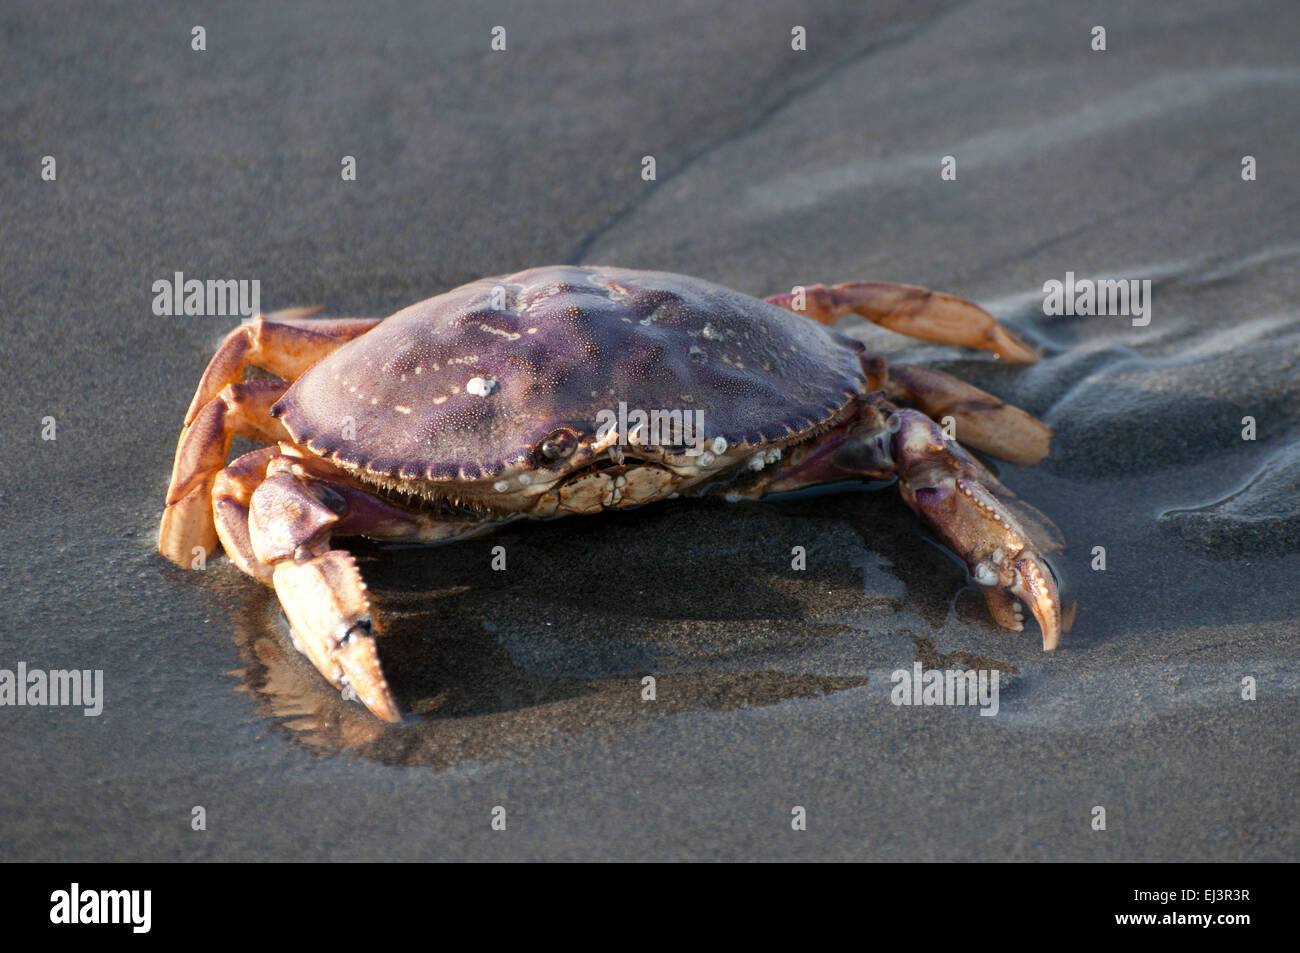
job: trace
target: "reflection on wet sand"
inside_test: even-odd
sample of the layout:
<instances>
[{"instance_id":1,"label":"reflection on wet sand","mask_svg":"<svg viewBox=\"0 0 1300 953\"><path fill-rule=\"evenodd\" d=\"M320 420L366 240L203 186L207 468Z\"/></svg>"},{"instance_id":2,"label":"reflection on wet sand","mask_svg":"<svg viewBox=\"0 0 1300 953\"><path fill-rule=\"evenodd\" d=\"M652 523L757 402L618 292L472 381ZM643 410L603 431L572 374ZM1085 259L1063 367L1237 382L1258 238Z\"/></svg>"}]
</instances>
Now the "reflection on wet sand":
<instances>
[{"instance_id":1,"label":"reflection on wet sand","mask_svg":"<svg viewBox=\"0 0 1300 953\"><path fill-rule=\"evenodd\" d=\"M386 725L357 704L344 701L293 648L283 619L273 626L266 623L272 611L268 592L266 612L249 614L238 626L235 638L244 665L233 671L265 717L276 719L292 740L326 755L348 751L381 763L449 768L464 762L486 761L536 750L590 732L620 733L646 726L655 719L691 710L724 710L774 704L789 699L816 696L866 684L866 677L836 677L776 672L655 672L654 701L645 700L644 673L586 678L538 675L515 664L493 635L424 644L426 663L391 679L408 716L402 725ZM411 632L419 623L399 620L389 632L396 656L424 641ZM390 671L402 672L396 658Z\"/></svg>"},{"instance_id":2,"label":"reflection on wet sand","mask_svg":"<svg viewBox=\"0 0 1300 953\"><path fill-rule=\"evenodd\" d=\"M510 574L485 574L486 559L469 544L416 551L357 542L355 547L386 623L379 645L384 667L407 721L391 728L337 694L294 649L277 601L269 590L250 587L231 616L244 666L236 672L266 717L275 719L293 740L322 753L349 751L382 763L446 767L534 751L594 732L622 733L683 711L770 705L864 685L868 677L816 675L820 647L842 640L877 640L886 632L925 631L939 640L951 621L992 628L982 597L887 489L882 492L808 496L760 507L696 504L565 526L538 524L494 536L512 553ZM944 655L927 636L915 655L927 668L957 665L1016 671L1012 665L983 657ZM678 539L707 532L717 537L711 559L702 564L682 554ZM788 572L786 533L815 555L809 575ZM673 579L671 591L661 591L642 569L649 564ZM654 675L655 700L643 700L645 675Z\"/></svg>"}]
</instances>

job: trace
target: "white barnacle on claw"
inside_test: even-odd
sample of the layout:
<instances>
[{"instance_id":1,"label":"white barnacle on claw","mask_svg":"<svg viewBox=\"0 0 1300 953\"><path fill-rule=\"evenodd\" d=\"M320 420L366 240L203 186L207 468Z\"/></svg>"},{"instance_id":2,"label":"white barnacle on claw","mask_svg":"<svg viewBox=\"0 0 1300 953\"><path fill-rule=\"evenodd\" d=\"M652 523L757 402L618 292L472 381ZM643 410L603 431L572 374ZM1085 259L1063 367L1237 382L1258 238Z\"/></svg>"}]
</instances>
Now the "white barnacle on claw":
<instances>
[{"instance_id":1,"label":"white barnacle on claw","mask_svg":"<svg viewBox=\"0 0 1300 953\"><path fill-rule=\"evenodd\" d=\"M715 454L720 455L726 452L728 444L725 438L721 436L714 437L712 444L712 449Z\"/></svg>"},{"instance_id":2,"label":"white barnacle on claw","mask_svg":"<svg viewBox=\"0 0 1300 953\"><path fill-rule=\"evenodd\" d=\"M493 485L494 489L499 493L503 493L509 491L509 483L505 480L498 480Z\"/></svg>"},{"instance_id":3,"label":"white barnacle on claw","mask_svg":"<svg viewBox=\"0 0 1300 953\"><path fill-rule=\"evenodd\" d=\"M997 570L987 562L980 562L974 569L973 575L977 583L986 586L992 586L998 583L999 577Z\"/></svg>"},{"instance_id":4,"label":"white barnacle on claw","mask_svg":"<svg viewBox=\"0 0 1300 953\"><path fill-rule=\"evenodd\" d=\"M467 382L466 387L467 393L479 396L486 397L492 392L496 385L495 381L491 379L482 377L474 377Z\"/></svg>"}]
</instances>

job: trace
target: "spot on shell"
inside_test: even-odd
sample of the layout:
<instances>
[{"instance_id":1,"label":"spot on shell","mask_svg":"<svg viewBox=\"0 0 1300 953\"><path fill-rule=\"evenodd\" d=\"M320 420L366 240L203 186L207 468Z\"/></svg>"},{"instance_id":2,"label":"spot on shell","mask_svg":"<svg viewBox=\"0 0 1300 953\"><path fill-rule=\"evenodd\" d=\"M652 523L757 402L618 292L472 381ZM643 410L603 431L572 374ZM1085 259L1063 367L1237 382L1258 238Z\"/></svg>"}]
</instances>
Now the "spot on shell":
<instances>
[{"instance_id":1,"label":"spot on shell","mask_svg":"<svg viewBox=\"0 0 1300 953\"><path fill-rule=\"evenodd\" d=\"M509 483L504 480L498 480L492 485L497 492L502 493L507 492L509 488Z\"/></svg>"},{"instance_id":2,"label":"spot on shell","mask_svg":"<svg viewBox=\"0 0 1300 953\"><path fill-rule=\"evenodd\" d=\"M496 385L496 381L488 378L480 377L474 377L467 382L466 389L467 392L474 395L486 397L492 392Z\"/></svg>"},{"instance_id":3,"label":"spot on shell","mask_svg":"<svg viewBox=\"0 0 1300 953\"><path fill-rule=\"evenodd\" d=\"M479 328L485 332L501 336L510 341L517 340L521 335L515 332L511 332L491 326L485 323L480 323Z\"/></svg>"}]
</instances>

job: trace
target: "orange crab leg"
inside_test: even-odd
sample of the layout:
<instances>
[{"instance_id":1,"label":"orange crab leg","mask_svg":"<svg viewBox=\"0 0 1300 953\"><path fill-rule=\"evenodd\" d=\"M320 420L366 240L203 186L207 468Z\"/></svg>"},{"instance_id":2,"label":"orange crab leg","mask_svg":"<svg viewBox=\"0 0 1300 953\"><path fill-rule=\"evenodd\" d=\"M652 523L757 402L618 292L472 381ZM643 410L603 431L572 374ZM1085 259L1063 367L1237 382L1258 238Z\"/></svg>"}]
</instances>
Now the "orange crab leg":
<instances>
[{"instance_id":1,"label":"orange crab leg","mask_svg":"<svg viewBox=\"0 0 1300 953\"><path fill-rule=\"evenodd\" d=\"M1051 428L1023 410L940 370L920 365L889 364L886 390L894 399L903 398L914 404L934 421L950 415L956 420L955 436L961 443L1009 462L1025 465L1035 464L1048 455L1053 432Z\"/></svg>"},{"instance_id":2,"label":"orange crab leg","mask_svg":"<svg viewBox=\"0 0 1300 953\"><path fill-rule=\"evenodd\" d=\"M361 318L306 320L291 315L272 321L260 316L232 330L209 362L187 412L177 449L158 540L159 552L178 565L190 566L198 548L204 556L214 551L219 541L211 499L213 484L228 455L232 437L242 435L273 444L289 437L282 424L269 415L270 407L305 370L349 340L374 327L381 319ZM242 381L249 365L260 367L284 379L280 381Z\"/></svg>"},{"instance_id":3,"label":"orange crab leg","mask_svg":"<svg viewBox=\"0 0 1300 953\"><path fill-rule=\"evenodd\" d=\"M260 367L288 381L294 381L309 368L347 341L374 326L380 319L337 319L332 321L268 320L260 315L229 333L208 364L183 422L188 426L205 406L227 384L241 381L249 364Z\"/></svg>"},{"instance_id":4,"label":"orange crab leg","mask_svg":"<svg viewBox=\"0 0 1300 953\"><path fill-rule=\"evenodd\" d=\"M225 554L239 569L269 586L273 586L272 569L258 561L254 553L249 530L249 507L253 493L264 479L269 462L281 453L279 446L268 446L241 456L217 474L211 489L211 503L216 531Z\"/></svg>"},{"instance_id":5,"label":"orange crab leg","mask_svg":"<svg viewBox=\"0 0 1300 953\"><path fill-rule=\"evenodd\" d=\"M766 301L829 325L847 313L855 313L874 323L913 338L992 351L1005 360L1020 363L1035 363L1038 357L981 307L961 298L912 285L864 281L841 284L828 288L819 283L804 289L802 299L794 292L767 297Z\"/></svg>"},{"instance_id":6,"label":"orange crab leg","mask_svg":"<svg viewBox=\"0 0 1300 953\"><path fill-rule=\"evenodd\" d=\"M269 410L289 386L285 381L257 380L228 384L206 404L183 431L179 440L158 539L159 552L178 565L189 566L197 547L204 558L216 549L218 537L213 518L211 496L214 480L226 461L233 437L238 434L269 442L275 442L288 436L282 424L270 415Z\"/></svg>"}]
</instances>

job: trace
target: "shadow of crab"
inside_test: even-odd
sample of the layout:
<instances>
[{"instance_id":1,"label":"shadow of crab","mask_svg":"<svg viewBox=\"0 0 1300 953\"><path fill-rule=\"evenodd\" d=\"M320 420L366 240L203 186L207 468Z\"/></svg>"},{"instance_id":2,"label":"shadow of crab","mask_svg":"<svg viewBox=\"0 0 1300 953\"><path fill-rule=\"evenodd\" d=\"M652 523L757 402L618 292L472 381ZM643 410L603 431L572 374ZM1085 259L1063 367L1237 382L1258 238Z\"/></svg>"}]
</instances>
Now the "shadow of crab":
<instances>
[{"instance_id":1,"label":"shadow of crab","mask_svg":"<svg viewBox=\"0 0 1300 953\"><path fill-rule=\"evenodd\" d=\"M389 727L340 697L292 647L288 628L270 591L258 593L260 609L245 614L236 637L245 666L239 673L265 715L275 718L296 741L323 752L350 750L383 763L446 766L535 750L587 732L634 730L658 718L692 710L730 710L837 692L866 684L866 674L815 672L814 658L834 657L848 639L863 638L838 621L868 605L907 608L934 628L948 618L963 577L947 555L919 533L911 514L889 494L849 491L751 505L689 500L592 519L523 524L471 541L433 548L396 548L358 541L354 548L384 620L380 652L394 692L410 715L403 724ZM894 585L864 587L863 560L889 567ZM792 569L792 548L807 550L807 570ZM495 547L504 547L505 570L492 569ZM655 678L654 701L644 699L646 675Z\"/></svg>"}]
</instances>

